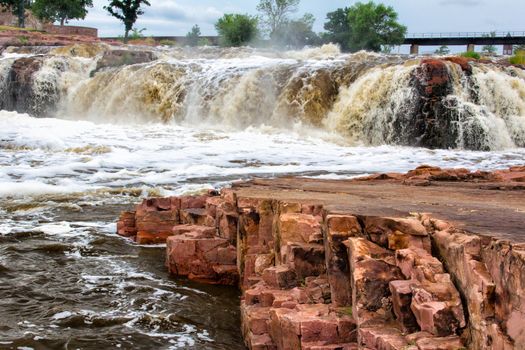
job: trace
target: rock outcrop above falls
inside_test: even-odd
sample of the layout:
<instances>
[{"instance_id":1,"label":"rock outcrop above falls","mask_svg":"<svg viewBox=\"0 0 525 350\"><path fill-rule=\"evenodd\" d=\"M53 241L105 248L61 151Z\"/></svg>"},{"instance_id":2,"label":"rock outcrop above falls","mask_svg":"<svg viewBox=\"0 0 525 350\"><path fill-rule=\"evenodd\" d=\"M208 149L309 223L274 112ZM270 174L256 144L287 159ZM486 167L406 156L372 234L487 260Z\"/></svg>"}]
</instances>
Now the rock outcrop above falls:
<instances>
[{"instance_id":1,"label":"rock outcrop above falls","mask_svg":"<svg viewBox=\"0 0 525 350\"><path fill-rule=\"evenodd\" d=\"M525 222L525 166L493 172L472 172L462 169L446 169L424 166L405 174L379 174L351 181L286 178L236 183L232 188L197 196L146 199L134 211L121 213L117 232L142 244L167 242L166 265L172 274L203 282L238 286L243 292L241 304L243 334L249 349L421 349L524 349L525 293L525 236L523 229Z\"/></svg>"}]
</instances>

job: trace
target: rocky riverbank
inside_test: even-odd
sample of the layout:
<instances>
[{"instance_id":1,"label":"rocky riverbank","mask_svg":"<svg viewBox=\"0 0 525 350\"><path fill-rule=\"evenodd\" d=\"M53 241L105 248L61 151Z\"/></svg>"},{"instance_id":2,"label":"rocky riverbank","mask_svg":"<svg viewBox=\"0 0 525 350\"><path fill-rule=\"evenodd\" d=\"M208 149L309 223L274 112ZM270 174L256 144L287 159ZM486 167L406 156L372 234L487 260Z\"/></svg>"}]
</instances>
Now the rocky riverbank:
<instances>
[{"instance_id":1,"label":"rocky riverbank","mask_svg":"<svg viewBox=\"0 0 525 350\"><path fill-rule=\"evenodd\" d=\"M348 181L285 178L238 183L220 192L211 191L205 195L146 199L132 211L122 213L118 225L118 233L141 244L166 242L166 266L173 275L186 277L200 282L238 286L242 292L242 329L247 346L251 349L485 349L524 349L525 332L522 326L525 316L525 238L523 230L525 222L525 166L492 172L472 172L462 169L444 169L422 166L406 174L380 174Z\"/></svg>"}]
</instances>

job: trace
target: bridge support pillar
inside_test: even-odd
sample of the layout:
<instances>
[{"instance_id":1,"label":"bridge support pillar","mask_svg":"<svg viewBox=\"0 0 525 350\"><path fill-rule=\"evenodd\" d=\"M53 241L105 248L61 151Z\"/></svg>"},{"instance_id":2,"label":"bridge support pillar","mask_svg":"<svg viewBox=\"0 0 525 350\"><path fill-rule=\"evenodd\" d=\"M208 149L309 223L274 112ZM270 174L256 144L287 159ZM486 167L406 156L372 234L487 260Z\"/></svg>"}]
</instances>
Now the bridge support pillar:
<instances>
[{"instance_id":1,"label":"bridge support pillar","mask_svg":"<svg viewBox=\"0 0 525 350\"><path fill-rule=\"evenodd\" d=\"M474 52L475 50L475 45L473 44L468 44L467 47L467 52Z\"/></svg>"},{"instance_id":2,"label":"bridge support pillar","mask_svg":"<svg viewBox=\"0 0 525 350\"><path fill-rule=\"evenodd\" d=\"M419 53L419 45L417 44L412 44L410 48L410 54L413 55L418 55Z\"/></svg>"}]
</instances>

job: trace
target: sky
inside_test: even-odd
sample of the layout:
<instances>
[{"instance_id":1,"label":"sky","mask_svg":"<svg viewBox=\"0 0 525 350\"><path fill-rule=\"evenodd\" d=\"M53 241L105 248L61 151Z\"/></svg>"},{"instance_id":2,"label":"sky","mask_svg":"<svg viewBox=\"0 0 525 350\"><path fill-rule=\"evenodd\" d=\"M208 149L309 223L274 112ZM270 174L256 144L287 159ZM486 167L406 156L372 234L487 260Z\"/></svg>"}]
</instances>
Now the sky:
<instances>
[{"instance_id":1,"label":"sky","mask_svg":"<svg viewBox=\"0 0 525 350\"><path fill-rule=\"evenodd\" d=\"M399 21L408 27L408 33L495 31L525 31L525 0L382 0L383 4L392 5L399 15ZM136 25L138 29L147 28L143 33L148 36L172 36L185 35L194 24L199 24L203 35L215 35L214 23L225 13L240 13L257 14L256 7L260 0L228 0L224 1L202 0L150 0L151 6L145 8L145 14L139 18ZM94 7L89 10L89 14L84 21L71 21L70 25L80 25L98 27L100 36L117 36L123 34L123 25L116 19L108 15L103 8L110 0L93 0ZM300 17L306 12L312 13L316 19L314 27L315 31L322 31L327 13L336 9L354 4L356 0L301 0L299 11L293 16Z\"/></svg>"}]
</instances>

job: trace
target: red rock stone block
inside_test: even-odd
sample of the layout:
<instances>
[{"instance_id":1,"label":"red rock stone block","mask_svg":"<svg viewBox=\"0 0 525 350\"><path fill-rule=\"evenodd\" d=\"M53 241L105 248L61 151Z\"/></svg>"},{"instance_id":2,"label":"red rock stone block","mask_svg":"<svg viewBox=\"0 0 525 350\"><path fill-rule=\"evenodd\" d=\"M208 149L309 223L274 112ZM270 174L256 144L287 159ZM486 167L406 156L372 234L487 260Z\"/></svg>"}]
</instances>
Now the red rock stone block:
<instances>
[{"instance_id":1,"label":"red rock stone block","mask_svg":"<svg viewBox=\"0 0 525 350\"><path fill-rule=\"evenodd\" d=\"M288 213L286 214L282 214L279 218L279 233L281 246L290 243L317 243L322 241L321 227L319 218L306 214Z\"/></svg>"},{"instance_id":2,"label":"red rock stone block","mask_svg":"<svg viewBox=\"0 0 525 350\"><path fill-rule=\"evenodd\" d=\"M276 350L277 348L271 339L269 335L270 334L261 334L259 335L250 335L250 336L246 338L250 340L249 341L247 345L250 350Z\"/></svg>"},{"instance_id":3,"label":"red rock stone block","mask_svg":"<svg viewBox=\"0 0 525 350\"><path fill-rule=\"evenodd\" d=\"M205 226L207 222L207 218L206 209L202 208L196 209L191 208L193 209L181 209L180 212L180 220L182 224L195 225ZM213 227L216 225L210 225Z\"/></svg>"},{"instance_id":4,"label":"red rock stone block","mask_svg":"<svg viewBox=\"0 0 525 350\"><path fill-rule=\"evenodd\" d=\"M361 347L365 347L370 349L383 350L406 350L410 349L410 346L405 338L399 330L386 324L378 327L367 327L359 329L359 343ZM417 350L417 347L413 347L414 350Z\"/></svg>"},{"instance_id":5,"label":"red rock stone block","mask_svg":"<svg viewBox=\"0 0 525 350\"><path fill-rule=\"evenodd\" d=\"M280 201L278 205L278 211L280 214L295 213L301 213L302 211L302 204L297 202L292 202Z\"/></svg>"},{"instance_id":6,"label":"red rock stone block","mask_svg":"<svg viewBox=\"0 0 525 350\"><path fill-rule=\"evenodd\" d=\"M525 244L521 243L510 243L509 241L492 239L488 244L481 252L482 259L486 266L495 283L495 318L502 326L506 333L515 344L525 344L525 329L523 326L525 323Z\"/></svg>"},{"instance_id":7,"label":"red rock stone block","mask_svg":"<svg viewBox=\"0 0 525 350\"><path fill-rule=\"evenodd\" d=\"M430 252L430 242L426 228L422 225L420 221L414 218L398 218L376 217L364 217L365 228L364 229L371 241L381 246L392 250L403 249L415 246L419 248L425 249Z\"/></svg>"},{"instance_id":8,"label":"red rock stone block","mask_svg":"<svg viewBox=\"0 0 525 350\"><path fill-rule=\"evenodd\" d=\"M402 273L394 262L394 253L383 248L363 238L350 238L344 243L348 248L348 253L350 265L352 294L352 300L353 314L359 326L364 326L371 323L378 322L384 322L391 319L392 312L391 308L389 283L394 280L398 280L403 279Z\"/></svg>"},{"instance_id":9,"label":"red rock stone block","mask_svg":"<svg viewBox=\"0 0 525 350\"><path fill-rule=\"evenodd\" d=\"M286 265L279 265L277 266L271 267L264 270L262 276L263 279L266 284L271 287L281 289L289 289L295 287L297 284L297 277L296 273L290 266Z\"/></svg>"},{"instance_id":10,"label":"red rock stone block","mask_svg":"<svg viewBox=\"0 0 525 350\"><path fill-rule=\"evenodd\" d=\"M220 237L228 239L232 244L236 244L237 236L238 218L239 216L235 209L229 203L225 202L218 205L216 210L217 212L216 220L217 222Z\"/></svg>"},{"instance_id":11,"label":"red rock stone block","mask_svg":"<svg viewBox=\"0 0 525 350\"><path fill-rule=\"evenodd\" d=\"M395 254L396 260L396 264L407 279L414 279L420 281L430 281L435 282L434 276L444 273L443 265L439 260L435 258L425 250L419 249L405 249L397 250Z\"/></svg>"},{"instance_id":12,"label":"red rock stone block","mask_svg":"<svg viewBox=\"0 0 525 350\"><path fill-rule=\"evenodd\" d=\"M206 205L206 201L208 197L207 195L200 195L196 196L186 196L180 197L181 203L180 209L204 209Z\"/></svg>"},{"instance_id":13,"label":"red rock stone block","mask_svg":"<svg viewBox=\"0 0 525 350\"><path fill-rule=\"evenodd\" d=\"M321 204L309 203L304 203L306 204L301 204L301 213L304 214L312 215L317 217L321 217L323 214L323 207Z\"/></svg>"},{"instance_id":14,"label":"red rock stone block","mask_svg":"<svg viewBox=\"0 0 525 350\"><path fill-rule=\"evenodd\" d=\"M446 337L427 337L421 338L416 341L416 344L419 350L452 350L465 349L464 344L458 336L450 336Z\"/></svg>"},{"instance_id":15,"label":"red rock stone block","mask_svg":"<svg viewBox=\"0 0 525 350\"><path fill-rule=\"evenodd\" d=\"M469 321L468 325L472 340L470 345L474 348L489 348L490 344L496 341L497 334L490 336L487 328L491 324L495 314L495 298L496 286L485 264L481 260L482 245L480 237L458 231L449 225L431 221L436 230L433 234L435 246L446 264L447 269L453 278L465 301L469 316ZM497 271L500 271L498 266Z\"/></svg>"},{"instance_id":16,"label":"red rock stone block","mask_svg":"<svg viewBox=\"0 0 525 350\"><path fill-rule=\"evenodd\" d=\"M410 333L420 330L415 317L411 310L412 294L412 286L417 282L408 280L399 280L397 281L391 281L389 286L392 296L392 300L393 310L396 316L396 319L403 332Z\"/></svg>"},{"instance_id":17,"label":"red rock stone block","mask_svg":"<svg viewBox=\"0 0 525 350\"><path fill-rule=\"evenodd\" d=\"M168 237L172 236L174 234L171 232L161 232L153 233L141 231L138 231L136 237L136 242L139 244L145 245L154 244L158 244L165 243Z\"/></svg>"},{"instance_id":18,"label":"red rock stone block","mask_svg":"<svg viewBox=\"0 0 525 350\"><path fill-rule=\"evenodd\" d=\"M320 244L308 244L290 243L281 247L281 262L288 265L295 271L298 280L302 280L307 277L312 276L318 276L326 272L326 267L324 246Z\"/></svg>"},{"instance_id":19,"label":"red rock stone block","mask_svg":"<svg viewBox=\"0 0 525 350\"><path fill-rule=\"evenodd\" d=\"M224 264L225 260L231 252L228 241L224 239L216 237L212 238L198 238L203 232L191 233L192 232L170 237L167 239L167 265L171 273L181 276L188 276L188 278L198 281L210 283L233 285L238 284L238 272L236 264Z\"/></svg>"},{"instance_id":20,"label":"red rock stone block","mask_svg":"<svg viewBox=\"0 0 525 350\"><path fill-rule=\"evenodd\" d=\"M281 309L270 309L270 334L278 349L293 349L310 348L314 346L323 346L337 344L346 344L355 342L356 338L355 325L349 316L342 316L330 311L327 305L321 305L313 304L311 305L298 305L294 310L281 308Z\"/></svg>"},{"instance_id":21,"label":"red rock stone block","mask_svg":"<svg viewBox=\"0 0 525 350\"><path fill-rule=\"evenodd\" d=\"M203 226L189 225L183 224L185 225L177 225L172 228L173 235L181 235L185 234L189 235L193 238L213 238L216 233L216 229L211 227Z\"/></svg>"},{"instance_id":22,"label":"red rock stone block","mask_svg":"<svg viewBox=\"0 0 525 350\"><path fill-rule=\"evenodd\" d=\"M421 329L437 336L445 336L455 334L457 330L466 326L463 308L459 293L452 282L448 274L440 274L435 276L435 282L424 281L416 286L412 286L412 299L411 308Z\"/></svg>"},{"instance_id":23,"label":"red rock stone block","mask_svg":"<svg viewBox=\"0 0 525 350\"><path fill-rule=\"evenodd\" d=\"M135 211L129 212L121 212L119 219L117 223L117 233L124 237L131 237L136 236L137 232L135 218Z\"/></svg>"},{"instance_id":24,"label":"red rock stone block","mask_svg":"<svg viewBox=\"0 0 525 350\"><path fill-rule=\"evenodd\" d=\"M343 242L350 237L354 237L362 235L362 230L358 220L355 216L347 215L327 215L325 221L324 235L325 257L327 272L331 290L331 295L332 303L337 306L346 306L351 305L352 294L351 290L349 266L347 249Z\"/></svg>"},{"instance_id":25,"label":"red rock stone block","mask_svg":"<svg viewBox=\"0 0 525 350\"><path fill-rule=\"evenodd\" d=\"M206 213L207 215L213 217L211 218L216 218L217 214L217 207L224 201L223 198L215 196L216 197L208 197L207 196L205 205Z\"/></svg>"},{"instance_id":26,"label":"red rock stone block","mask_svg":"<svg viewBox=\"0 0 525 350\"><path fill-rule=\"evenodd\" d=\"M170 211L155 211L145 212L139 215L139 212L137 212L136 221L136 227L138 231L153 233L162 232L171 232L173 227L178 224L179 220L178 216L178 212L169 210Z\"/></svg>"},{"instance_id":27,"label":"red rock stone block","mask_svg":"<svg viewBox=\"0 0 525 350\"><path fill-rule=\"evenodd\" d=\"M269 333L268 323L270 319L270 313L269 315L270 307L260 307L256 305L247 305L243 302L241 302L241 321L242 325L243 333L246 334L250 332L255 335L265 334Z\"/></svg>"}]
</instances>

